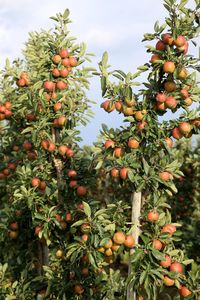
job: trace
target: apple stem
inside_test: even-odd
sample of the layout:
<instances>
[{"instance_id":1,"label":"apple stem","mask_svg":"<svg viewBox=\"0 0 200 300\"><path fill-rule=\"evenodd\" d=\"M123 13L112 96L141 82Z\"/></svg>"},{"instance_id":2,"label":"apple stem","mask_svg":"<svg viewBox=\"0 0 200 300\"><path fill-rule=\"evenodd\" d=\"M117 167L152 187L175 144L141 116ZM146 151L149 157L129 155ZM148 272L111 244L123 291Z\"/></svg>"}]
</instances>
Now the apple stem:
<instances>
[{"instance_id":1,"label":"apple stem","mask_svg":"<svg viewBox=\"0 0 200 300\"><path fill-rule=\"evenodd\" d=\"M135 245L137 245L139 240L140 228L139 229L140 223L140 218L141 212L142 200L144 201L143 197L141 192L133 192L132 196L131 197L132 209L132 213L131 217L132 227L134 224L135 228L133 232L131 233L135 241ZM127 300L136 300L136 293L134 292L133 287L130 283L127 288ZM132 271L131 258L135 251L135 248L134 248L130 250L129 260L128 271L128 276L130 276Z\"/></svg>"}]
</instances>

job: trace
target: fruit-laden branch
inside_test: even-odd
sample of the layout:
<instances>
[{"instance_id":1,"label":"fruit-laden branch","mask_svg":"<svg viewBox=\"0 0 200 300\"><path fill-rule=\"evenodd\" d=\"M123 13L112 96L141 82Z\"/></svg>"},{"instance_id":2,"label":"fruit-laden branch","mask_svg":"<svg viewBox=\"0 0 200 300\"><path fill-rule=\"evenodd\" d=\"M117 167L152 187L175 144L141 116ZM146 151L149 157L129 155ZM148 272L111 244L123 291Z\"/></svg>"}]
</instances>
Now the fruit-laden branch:
<instances>
[{"instance_id":1,"label":"fruit-laden branch","mask_svg":"<svg viewBox=\"0 0 200 300\"><path fill-rule=\"evenodd\" d=\"M132 197L131 195L132 211L131 219L132 225L136 226L135 227L134 230L132 233L132 235L135 241L135 245L139 244L138 243L140 231L139 224L140 226L140 221L139 221L141 213L142 194L141 192L133 192ZM127 288L127 300L134 300L136 299L136 295L130 283ZM128 275L130 275L132 270L131 264L131 260L132 256L133 255L135 250L134 251L134 248L130 250L129 266Z\"/></svg>"}]
</instances>

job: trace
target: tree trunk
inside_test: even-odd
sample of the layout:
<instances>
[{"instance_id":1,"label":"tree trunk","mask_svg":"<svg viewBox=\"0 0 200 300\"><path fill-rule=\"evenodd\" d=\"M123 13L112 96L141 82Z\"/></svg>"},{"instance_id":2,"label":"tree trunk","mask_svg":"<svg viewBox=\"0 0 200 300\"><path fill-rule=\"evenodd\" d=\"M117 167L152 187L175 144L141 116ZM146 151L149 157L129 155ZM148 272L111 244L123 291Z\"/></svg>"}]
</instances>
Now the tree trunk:
<instances>
[{"instance_id":1,"label":"tree trunk","mask_svg":"<svg viewBox=\"0 0 200 300\"><path fill-rule=\"evenodd\" d=\"M133 232L132 231L132 235L135 241L135 246L136 244L137 246L139 237L140 229L139 227L140 223L139 219L141 214L142 192L133 192L132 197L131 195L132 211L131 219L132 225L135 225L135 228ZM136 293L135 293L131 284L129 284L127 288L127 300L135 300L136 298ZM131 263L131 257L134 253L135 252L134 248L130 250L129 267L128 272L128 276L130 275L132 270Z\"/></svg>"}]
</instances>

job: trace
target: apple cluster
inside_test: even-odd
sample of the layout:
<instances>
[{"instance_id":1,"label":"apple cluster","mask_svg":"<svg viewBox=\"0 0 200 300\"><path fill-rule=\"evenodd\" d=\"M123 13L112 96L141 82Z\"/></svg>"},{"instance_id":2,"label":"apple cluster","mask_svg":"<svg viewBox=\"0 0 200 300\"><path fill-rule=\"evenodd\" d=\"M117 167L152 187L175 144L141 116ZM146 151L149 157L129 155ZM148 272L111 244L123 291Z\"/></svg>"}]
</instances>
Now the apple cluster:
<instances>
[{"instance_id":1,"label":"apple cluster","mask_svg":"<svg viewBox=\"0 0 200 300\"><path fill-rule=\"evenodd\" d=\"M155 52L150 59L153 69L159 71L158 90L155 96L155 110L164 112L168 108L174 112L179 107L186 107L190 106L193 102L190 90L192 89L191 81L188 70L184 66L184 57L187 53L189 44L185 37L179 34L175 40L171 34L167 33L162 35L161 39L157 42L155 48Z\"/></svg>"},{"instance_id":2,"label":"apple cluster","mask_svg":"<svg viewBox=\"0 0 200 300\"><path fill-rule=\"evenodd\" d=\"M51 99L51 96L55 97L55 94L51 94L53 93L57 90L63 90L67 89L68 85L67 81L59 78L67 78L73 67L77 66L77 60L74 56L70 56L68 49L61 48L63 49L60 49L59 53L54 55L52 58L54 65L52 72L52 76L57 79L60 79L56 81L46 80L43 84L44 89L48 92L48 97L49 95Z\"/></svg>"},{"instance_id":3,"label":"apple cluster","mask_svg":"<svg viewBox=\"0 0 200 300\"><path fill-rule=\"evenodd\" d=\"M21 72L19 78L16 82L17 86L21 88L29 86L30 82L29 81L28 74L25 72Z\"/></svg>"},{"instance_id":4,"label":"apple cluster","mask_svg":"<svg viewBox=\"0 0 200 300\"><path fill-rule=\"evenodd\" d=\"M11 102L7 101L6 101L0 105L0 121L7 119L9 119L13 114L11 110L12 106Z\"/></svg>"},{"instance_id":5,"label":"apple cluster","mask_svg":"<svg viewBox=\"0 0 200 300\"><path fill-rule=\"evenodd\" d=\"M57 148L55 143L49 140L45 139L44 138L41 142L41 147L45 150L46 150L51 153L53 153L57 151L62 157L72 158L74 156L74 152L73 149L69 148L67 145L63 144L61 145Z\"/></svg>"}]
</instances>

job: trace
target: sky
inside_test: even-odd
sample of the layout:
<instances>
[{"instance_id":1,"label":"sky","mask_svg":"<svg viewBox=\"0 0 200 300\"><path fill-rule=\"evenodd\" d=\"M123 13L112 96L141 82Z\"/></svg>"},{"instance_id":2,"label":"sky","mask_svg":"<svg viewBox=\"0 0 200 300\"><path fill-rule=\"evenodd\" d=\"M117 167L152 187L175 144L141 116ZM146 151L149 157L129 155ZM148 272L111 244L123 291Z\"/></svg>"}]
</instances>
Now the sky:
<instances>
[{"instance_id":1,"label":"sky","mask_svg":"<svg viewBox=\"0 0 200 300\"><path fill-rule=\"evenodd\" d=\"M69 28L73 36L77 37L78 42L85 42L87 45L87 51L96 54L91 64L97 68L103 52L107 51L109 55L109 61L113 69L121 69L126 72L135 72L137 67L143 64L149 60L149 55L146 51L145 46L141 41L145 32L153 32L153 26L157 19L162 25L167 14L161 0L127 0L123 1L115 0L58 0L54 1L50 0L45 0L41 1L37 0L0 0L0 68L4 65L5 59L8 57L12 60L21 55L21 51L28 36L28 31L37 31L42 28L46 29L53 28L54 22L48 18L59 12L63 12L67 7L70 11L70 17L72 21ZM81 128L81 133L83 140L83 144L92 144L96 139L102 123L106 123L110 127L119 127L122 123L123 117L116 112L109 114L99 107L102 101L99 78L96 77L91 80L91 86L87 96L97 102L94 107L95 117L86 128ZM196 49L196 56L199 51Z\"/></svg>"}]
</instances>

